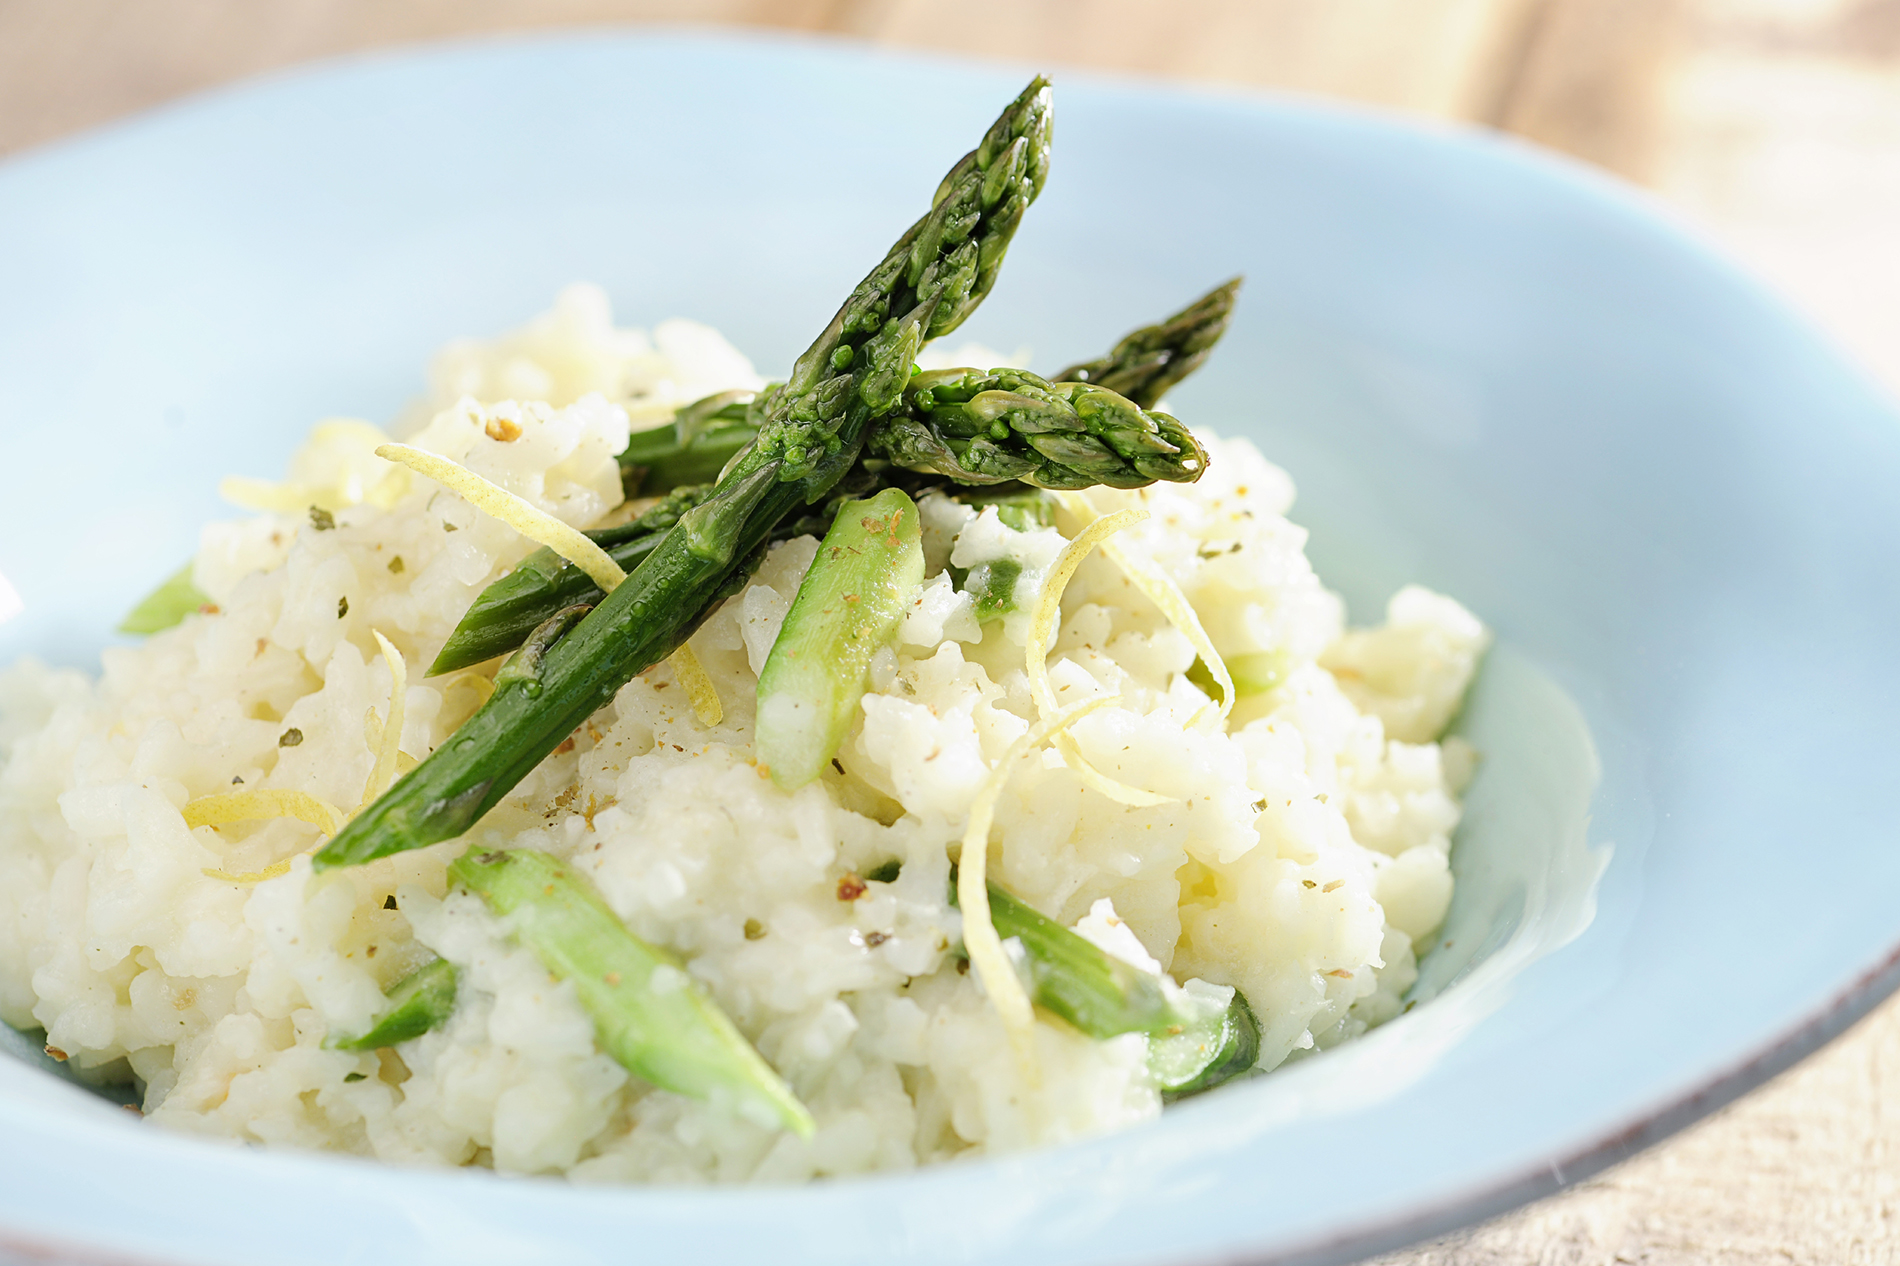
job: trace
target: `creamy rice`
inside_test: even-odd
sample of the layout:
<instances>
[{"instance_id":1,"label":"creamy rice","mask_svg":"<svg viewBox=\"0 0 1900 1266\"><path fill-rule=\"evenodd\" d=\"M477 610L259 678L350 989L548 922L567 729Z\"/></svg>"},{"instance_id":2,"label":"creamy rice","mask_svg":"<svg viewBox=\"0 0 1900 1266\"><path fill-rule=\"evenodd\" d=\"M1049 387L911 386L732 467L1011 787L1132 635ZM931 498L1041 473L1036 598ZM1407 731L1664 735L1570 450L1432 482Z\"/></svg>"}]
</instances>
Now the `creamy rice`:
<instances>
[{"instance_id":1,"label":"creamy rice","mask_svg":"<svg viewBox=\"0 0 1900 1266\"><path fill-rule=\"evenodd\" d=\"M390 706L391 678L371 630L388 637L408 664L401 751L421 759L478 706L493 665L439 679L421 675L475 595L531 547L454 496L373 458L374 427L337 421L320 427L283 484L233 483L231 494L275 511L205 528L193 578L215 607L105 658L99 679L26 661L0 674L0 1019L33 1030L91 1079L139 1079L147 1113L167 1126L230 1138L596 1180L798 1180L1052 1143L1145 1120L1160 1111L1140 1034L1094 1042L1046 1015L1035 1025L1041 1084L1030 1086L974 973L958 971L959 914L947 904L949 856L976 788L1035 713L1023 666L1030 604L1074 523L1023 533L938 495L923 498L927 576L831 774L787 795L750 760L757 676L817 543L785 542L691 641L725 704L720 725L703 726L665 664L637 678L462 840L314 877L315 828L287 819L188 829L180 812L190 799L239 788L305 790L347 810L360 803ZM1050 751L1020 763L999 803L991 879L1138 966L1242 989L1262 1022L1261 1069L1333 1045L1393 1016L1453 890L1447 856L1472 753L1455 739L1440 743L1488 640L1483 626L1453 600L1410 587L1393 598L1384 627L1353 632L1306 560L1289 478L1244 441L1208 440L1212 467L1199 484L1090 494L1100 510L1139 505L1153 516L1117 538L1177 579L1225 658L1278 684L1245 698L1226 727L1192 679L1189 641L1099 552L1068 584L1049 672L1060 701L1119 694L1073 729L1082 752L1106 775L1176 799L1131 809L1090 790ZM455 459L578 528L625 515L615 456L629 432L712 390L761 385L747 361L709 328L675 320L649 334L614 328L600 292L577 286L521 333L445 351L414 444ZM602 1053L580 1004L445 868L469 843L540 848L572 861L637 935L675 951L816 1115L809 1143L646 1086ZM437 954L458 965L462 991L447 1025L381 1055L324 1050L325 1036L366 1030L392 981ZM1008 556L1022 564L1018 612L982 625L951 571ZM254 883L211 876L259 872L290 858L289 872ZM859 880L892 859L904 864L892 883Z\"/></svg>"}]
</instances>

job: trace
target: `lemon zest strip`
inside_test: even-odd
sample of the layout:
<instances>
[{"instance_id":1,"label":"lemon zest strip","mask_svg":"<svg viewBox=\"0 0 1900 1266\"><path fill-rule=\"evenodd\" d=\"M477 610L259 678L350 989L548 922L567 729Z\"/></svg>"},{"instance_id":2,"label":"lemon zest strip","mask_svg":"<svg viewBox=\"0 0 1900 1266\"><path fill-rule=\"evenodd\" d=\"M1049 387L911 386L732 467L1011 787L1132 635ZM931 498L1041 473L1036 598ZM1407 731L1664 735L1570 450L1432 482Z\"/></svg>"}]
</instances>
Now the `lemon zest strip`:
<instances>
[{"instance_id":1,"label":"lemon zest strip","mask_svg":"<svg viewBox=\"0 0 1900 1266\"><path fill-rule=\"evenodd\" d=\"M1032 1086L1040 1083L1033 1045L1033 1010L1028 996L1004 950L993 923L987 889L987 850L995 807L1019 757L1065 731L1076 719L1119 700L1117 695L1102 695L1079 701L1039 721L1009 746L974 794L958 866L957 891L965 950L970 962L1004 1024Z\"/></svg>"},{"instance_id":2,"label":"lemon zest strip","mask_svg":"<svg viewBox=\"0 0 1900 1266\"><path fill-rule=\"evenodd\" d=\"M1072 576L1089 553L1118 530L1149 517L1145 510L1126 509L1107 516L1091 516L1082 531L1068 543L1055 562L1038 596L1033 612L1025 652L1025 668L1039 715L1046 716L1056 709L1056 699L1047 675L1047 649L1060 613L1060 600ZM1073 737L1065 730L1057 733L1054 745L1072 771L1089 788L1126 807L1146 807L1173 802L1175 798L1163 796L1114 780L1101 773L1083 756Z\"/></svg>"},{"instance_id":3,"label":"lemon zest strip","mask_svg":"<svg viewBox=\"0 0 1900 1266\"><path fill-rule=\"evenodd\" d=\"M1103 544L1103 552L1188 640L1221 690L1219 713L1223 720L1230 714L1236 700L1236 688L1229 669L1211 640L1194 609L1174 579L1149 560L1133 554L1119 543L1110 541ZM1058 491L1056 495L1064 509L1086 526L1103 520L1086 494L1078 491Z\"/></svg>"},{"instance_id":4,"label":"lemon zest strip","mask_svg":"<svg viewBox=\"0 0 1900 1266\"><path fill-rule=\"evenodd\" d=\"M376 455L405 466L443 485L477 508L558 554L584 572L609 594L627 575L608 553L581 532L454 461L406 445L391 443L375 448Z\"/></svg>"},{"instance_id":5,"label":"lemon zest strip","mask_svg":"<svg viewBox=\"0 0 1900 1266\"><path fill-rule=\"evenodd\" d=\"M216 826L239 821L275 818L291 818L314 826L333 837L345 823L345 815L327 802L306 792L274 789L261 789L245 792L214 794L189 801L181 812L187 827ZM277 877L288 872L294 857L285 859L259 871L236 874L217 868L202 868L202 873L215 880L249 885Z\"/></svg>"},{"instance_id":6,"label":"lemon zest strip","mask_svg":"<svg viewBox=\"0 0 1900 1266\"><path fill-rule=\"evenodd\" d=\"M398 774L400 741L405 719L406 689L406 663L402 655L380 631L372 630L392 677L387 717L381 724L376 760L363 792L362 807L371 804L393 783Z\"/></svg>"},{"instance_id":7,"label":"lemon zest strip","mask_svg":"<svg viewBox=\"0 0 1900 1266\"><path fill-rule=\"evenodd\" d=\"M303 791L272 789L261 789L241 792L212 794L189 801L181 812L188 828L222 825L239 821L278 818L289 818L305 822L332 836L341 830L346 821L345 814L326 801Z\"/></svg>"},{"instance_id":8,"label":"lemon zest strip","mask_svg":"<svg viewBox=\"0 0 1900 1266\"><path fill-rule=\"evenodd\" d=\"M694 712L700 723L709 728L717 726L723 721L723 705L716 687L688 643L682 643L668 660L677 681L687 693Z\"/></svg>"}]
</instances>

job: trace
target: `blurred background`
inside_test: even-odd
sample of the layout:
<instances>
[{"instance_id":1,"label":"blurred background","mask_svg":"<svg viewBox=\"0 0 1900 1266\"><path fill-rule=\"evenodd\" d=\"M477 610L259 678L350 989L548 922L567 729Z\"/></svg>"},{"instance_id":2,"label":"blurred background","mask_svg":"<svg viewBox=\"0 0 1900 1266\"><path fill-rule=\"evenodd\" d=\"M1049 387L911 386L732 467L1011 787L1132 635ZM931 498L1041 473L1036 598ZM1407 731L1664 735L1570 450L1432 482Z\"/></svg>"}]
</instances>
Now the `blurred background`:
<instances>
[{"instance_id":1,"label":"blurred background","mask_svg":"<svg viewBox=\"0 0 1900 1266\"><path fill-rule=\"evenodd\" d=\"M1078 66L1346 98L1400 111L1500 129L1569 153L1654 189L1797 303L1896 389L1900 383L1900 253L1889 230L1900 202L1900 0L0 0L0 156L217 83L300 62L430 39L599 23L685 22L825 35L977 55L998 51L1048 67Z\"/></svg>"},{"instance_id":2,"label":"blurred background","mask_svg":"<svg viewBox=\"0 0 1900 1266\"><path fill-rule=\"evenodd\" d=\"M1567 153L1640 185L1795 304L1900 395L1900 0L0 0L0 158L191 92L317 58L382 52L411 42L593 24L696 23L1027 61L1344 99L1426 118L1496 129ZM1900 1002L1888 1004L1822 1054L1694 1129L1630 1163L1480 1229L1381 1260L1382 1266L1835 1263L1900 1262L1900 1096Z\"/></svg>"}]
</instances>

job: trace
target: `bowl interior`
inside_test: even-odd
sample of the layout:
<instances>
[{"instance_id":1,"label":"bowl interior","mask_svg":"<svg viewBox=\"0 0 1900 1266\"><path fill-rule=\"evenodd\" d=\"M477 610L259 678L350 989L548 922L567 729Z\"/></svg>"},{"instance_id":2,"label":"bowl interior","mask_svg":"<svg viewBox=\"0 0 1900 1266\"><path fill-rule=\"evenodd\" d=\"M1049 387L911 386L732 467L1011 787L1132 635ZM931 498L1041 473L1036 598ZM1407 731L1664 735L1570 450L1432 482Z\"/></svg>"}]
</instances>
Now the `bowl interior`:
<instances>
[{"instance_id":1,"label":"bowl interior","mask_svg":"<svg viewBox=\"0 0 1900 1266\"><path fill-rule=\"evenodd\" d=\"M1062 364L1239 270L1250 280L1228 343L1174 401L1189 423L1249 436L1295 476L1316 566L1364 622L1407 580L1458 596L1500 637L1462 724L1486 756L1455 855L1459 894L1409 1014L1358 1043L1173 1110L1155 1126L1049 1153L792 1192L593 1191L223 1149L147 1132L16 1061L0 1061L0 1123L37 1158L0 1197L0 1229L194 1261L313 1261L373 1245L419 1260L587 1260L639 1229L653 1249L808 1260L1172 1261L1299 1250L1342 1256L1483 1213L1645 1138L1653 1120L1809 1024L1844 1024L1835 997L1883 960L1900 925L1881 897L1900 877L1884 806L1900 760L1888 631L1896 625L1900 436L1887 404L1781 309L1619 187L1506 143L1300 105L1075 79L1061 81L1055 173L969 336ZM1026 73L806 44L651 35L554 39L355 62L244 87L15 160L0 170L0 239L14 243L0 317L8 460L0 471L0 565L29 606L0 632L0 652L90 666L118 613L192 551L222 473L273 474L311 421L334 414L390 418L417 392L426 355L448 338L509 328L574 279L606 285L623 323L687 314L719 326L767 372L788 361ZM350 1215L286 1238L279 1231L313 1192L348 1196ZM63 1187L81 1172L137 1194L101 1213ZM193 1212L206 1182L227 1193L218 1218Z\"/></svg>"}]
</instances>

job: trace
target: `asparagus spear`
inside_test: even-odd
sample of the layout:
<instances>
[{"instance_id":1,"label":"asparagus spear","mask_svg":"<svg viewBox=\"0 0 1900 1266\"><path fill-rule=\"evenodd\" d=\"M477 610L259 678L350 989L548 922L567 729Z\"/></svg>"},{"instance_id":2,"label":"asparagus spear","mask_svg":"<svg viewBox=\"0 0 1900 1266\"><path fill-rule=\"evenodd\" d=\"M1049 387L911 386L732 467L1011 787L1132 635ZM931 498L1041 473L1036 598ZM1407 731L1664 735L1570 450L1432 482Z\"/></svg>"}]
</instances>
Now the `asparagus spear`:
<instances>
[{"instance_id":1,"label":"asparagus spear","mask_svg":"<svg viewBox=\"0 0 1900 1266\"><path fill-rule=\"evenodd\" d=\"M1106 388L1079 382L1051 383L1023 370L948 369L915 374L904 392L904 409L872 435L869 449L902 468L936 472L965 483L997 483L1014 480L1046 488L1073 489L1103 484L1128 489L1159 481L1194 482L1206 470L1206 453L1182 424L1170 415L1150 411Z\"/></svg>"},{"instance_id":2,"label":"asparagus spear","mask_svg":"<svg viewBox=\"0 0 1900 1266\"><path fill-rule=\"evenodd\" d=\"M450 866L450 876L481 896L554 975L572 982L606 1052L630 1071L659 1087L810 1137L815 1128L810 1113L691 976L670 955L632 935L590 885L553 856L534 850L485 851L475 846Z\"/></svg>"},{"instance_id":3,"label":"asparagus spear","mask_svg":"<svg viewBox=\"0 0 1900 1266\"><path fill-rule=\"evenodd\" d=\"M433 677L478 663L518 647L529 632L561 610L577 605L596 605L605 595L587 574L544 546L528 555L511 572L486 588L461 620L427 674ZM626 571L632 572L654 549L683 513L710 495L710 484L678 487L636 519L619 527L585 533Z\"/></svg>"},{"instance_id":4,"label":"asparagus spear","mask_svg":"<svg viewBox=\"0 0 1900 1266\"><path fill-rule=\"evenodd\" d=\"M643 562L570 633L547 651L534 677L502 686L459 731L334 837L312 860L318 869L367 861L462 834L630 678L670 654L701 621L734 574L790 513L823 500L857 460L868 427L896 407L922 341L954 330L990 290L1012 235L1046 177L1050 115L1049 86L1039 77L1002 113L978 147L956 164L939 187L932 210L909 229L856 289L782 384L756 403L760 432L701 503L686 511Z\"/></svg>"},{"instance_id":5,"label":"asparagus spear","mask_svg":"<svg viewBox=\"0 0 1900 1266\"><path fill-rule=\"evenodd\" d=\"M757 428L748 415L756 394L748 391L729 391L711 395L678 409L672 427L663 426L634 434L618 459L629 495L659 495L684 485L714 482L727 463L756 435Z\"/></svg>"},{"instance_id":6,"label":"asparagus spear","mask_svg":"<svg viewBox=\"0 0 1900 1266\"><path fill-rule=\"evenodd\" d=\"M1186 308L1159 323L1136 330L1124 337L1105 357L1072 365L1055 375L1055 381L1079 381L1109 388L1131 399L1143 408L1152 408L1168 388L1196 370L1203 363L1228 326L1242 278L1236 277L1214 289Z\"/></svg>"},{"instance_id":7,"label":"asparagus spear","mask_svg":"<svg viewBox=\"0 0 1900 1266\"><path fill-rule=\"evenodd\" d=\"M468 611L429 673L435 675L459 669L513 649L543 619L569 604L598 602L601 594L588 578L542 549L482 594ZM714 478L725 462L756 434L757 401L747 392L726 392L682 407L673 425L635 434L620 459L631 489L641 493L684 492L678 485ZM1123 391L1138 408L1146 408L1161 391L1197 369L1225 329L1239 281L1235 279L1164 322L1130 334L1105 358L1071 367L1061 376ZM970 478L955 453L930 429L928 415L907 411L906 423L916 423L925 434L891 435L892 421L879 428L888 435L872 448L917 450L908 467L961 480ZM1029 519L1044 527L1051 521L1049 502L1017 489L1005 491L999 508L1011 526L1024 527ZM657 537L608 541L590 532L629 571L657 542ZM1145 392L1134 386L1141 363L1157 370ZM976 370L954 370L948 378L979 374ZM973 504L998 499L979 496L964 497ZM907 393L904 407L909 410L918 396ZM1191 343L1192 353L1173 354Z\"/></svg>"},{"instance_id":8,"label":"asparagus spear","mask_svg":"<svg viewBox=\"0 0 1900 1266\"><path fill-rule=\"evenodd\" d=\"M1103 1039L1134 1031L1150 1036L1150 1069L1163 1096L1172 1099L1209 1089L1250 1069L1257 1060L1260 1035L1257 1019L1238 989L1225 1009L1169 999L1157 977L1110 955L1079 934L1040 914L1032 907L992 883L987 886L993 923L1000 938L1018 938L1025 952L1035 1002L1092 1038Z\"/></svg>"},{"instance_id":9,"label":"asparagus spear","mask_svg":"<svg viewBox=\"0 0 1900 1266\"><path fill-rule=\"evenodd\" d=\"M920 517L914 502L902 491L892 487L867 500L842 505L801 584L759 678L755 750L777 786L790 791L815 779L847 735L869 680L871 656L881 647L893 644L911 594L924 577Z\"/></svg>"},{"instance_id":10,"label":"asparagus spear","mask_svg":"<svg viewBox=\"0 0 1900 1266\"><path fill-rule=\"evenodd\" d=\"M397 981L386 993L391 1006L371 1029L356 1038L327 1040L324 1044L330 1049L353 1051L371 1051L409 1041L439 1026L452 1013L457 993L458 976L456 968L448 960L438 958Z\"/></svg>"}]
</instances>

